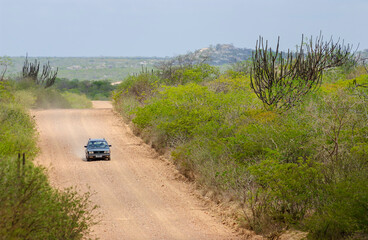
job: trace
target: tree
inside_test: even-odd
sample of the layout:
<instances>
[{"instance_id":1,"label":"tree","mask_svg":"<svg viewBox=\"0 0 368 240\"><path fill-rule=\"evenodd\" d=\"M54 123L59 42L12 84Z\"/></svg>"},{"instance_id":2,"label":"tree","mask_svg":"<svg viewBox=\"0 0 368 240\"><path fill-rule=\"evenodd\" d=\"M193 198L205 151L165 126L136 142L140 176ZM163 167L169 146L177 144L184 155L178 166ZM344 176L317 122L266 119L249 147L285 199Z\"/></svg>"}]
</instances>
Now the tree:
<instances>
[{"instance_id":1,"label":"tree","mask_svg":"<svg viewBox=\"0 0 368 240\"><path fill-rule=\"evenodd\" d=\"M324 41L321 33L313 43L313 38L308 41L304 41L303 35L300 46L294 52L288 51L287 53L279 51L279 44L280 38L278 38L277 46L275 51L268 47L268 42L264 43L262 36L256 43L256 48L252 55L253 65L251 69L251 87L258 97L263 102L266 107L273 109L289 109L302 100L303 97L320 86L322 80L323 72L327 69L344 65L348 62L354 61L352 50L352 46L348 45L346 46L338 40L335 44L332 38L328 41Z\"/></svg>"},{"instance_id":2,"label":"tree","mask_svg":"<svg viewBox=\"0 0 368 240\"><path fill-rule=\"evenodd\" d=\"M57 76L58 71L57 67L55 71L53 71L49 63L45 64L43 66L41 75L39 77L40 63L36 58L34 62L35 63L28 62L28 57L27 55L24 63L22 72L23 76L23 79L29 79L35 83L35 84L43 86L46 88L50 87L54 84Z\"/></svg>"},{"instance_id":3,"label":"tree","mask_svg":"<svg viewBox=\"0 0 368 240\"><path fill-rule=\"evenodd\" d=\"M181 84L183 79L183 72L188 69L192 69L197 66L203 65L210 57L199 52L194 53L189 53L184 55L180 55L174 58L160 62L155 66L158 70L157 74L160 78L165 80L170 85Z\"/></svg>"}]
</instances>

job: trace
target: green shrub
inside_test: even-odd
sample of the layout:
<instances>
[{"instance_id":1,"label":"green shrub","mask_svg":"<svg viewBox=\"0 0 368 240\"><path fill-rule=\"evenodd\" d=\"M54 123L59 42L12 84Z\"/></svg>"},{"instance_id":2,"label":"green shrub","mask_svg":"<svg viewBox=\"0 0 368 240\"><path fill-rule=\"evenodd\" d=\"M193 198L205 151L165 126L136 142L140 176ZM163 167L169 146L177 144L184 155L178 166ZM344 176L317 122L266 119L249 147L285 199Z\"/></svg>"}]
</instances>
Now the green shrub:
<instances>
[{"instance_id":1,"label":"green shrub","mask_svg":"<svg viewBox=\"0 0 368 240\"><path fill-rule=\"evenodd\" d=\"M177 64L170 63L166 64L165 63L161 66L156 74L160 79L160 83L171 86L183 85L189 83L201 83L211 81L215 79L219 76L219 68L203 63L196 63L182 62Z\"/></svg>"},{"instance_id":2,"label":"green shrub","mask_svg":"<svg viewBox=\"0 0 368 240\"><path fill-rule=\"evenodd\" d=\"M88 234L92 225L96 223L95 212L96 207L90 201L90 195L88 192L84 194L79 194L75 189L57 190L53 189L48 182L46 175L43 168L34 166L30 160L34 158L38 151L36 141L36 136L35 123L22 104L25 99L33 99L32 89L14 93L9 84L0 81L0 203L0 239L80 239L85 238ZM22 153L26 155L25 164L23 164L21 159L15 159L15 156Z\"/></svg>"},{"instance_id":3,"label":"green shrub","mask_svg":"<svg viewBox=\"0 0 368 240\"><path fill-rule=\"evenodd\" d=\"M64 98L60 92L52 88L42 89L44 88L39 88L35 89L36 98L35 105L34 107L37 108L47 109L52 108L69 108L71 107L69 102Z\"/></svg>"},{"instance_id":4,"label":"green shrub","mask_svg":"<svg viewBox=\"0 0 368 240\"><path fill-rule=\"evenodd\" d=\"M30 108L39 108L43 109L58 108L92 108L92 103L85 95L69 92L61 92L51 87L46 89L42 88L32 88L25 90L19 90L15 91L14 95L18 103L19 103L23 106Z\"/></svg>"},{"instance_id":5,"label":"green shrub","mask_svg":"<svg viewBox=\"0 0 368 240\"><path fill-rule=\"evenodd\" d=\"M68 92L84 95L93 100L110 100L112 91L115 90L116 86L112 85L110 81L106 80L88 81L89 80L80 81L76 79L71 80L65 79L61 79L57 78L55 82L54 88L63 92Z\"/></svg>"},{"instance_id":6,"label":"green shrub","mask_svg":"<svg viewBox=\"0 0 368 240\"><path fill-rule=\"evenodd\" d=\"M113 105L115 110L122 115L125 120L130 121L134 118L134 111L140 106L141 106L140 102L133 96L124 96L124 98L120 97L114 97Z\"/></svg>"},{"instance_id":7,"label":"green shrub","mask_svg":"<svg viewBox=\"0 0 368 240\"><path fill-rule=\"evenodd\" d=\"M2 157L16 154L17 153L25 153L31 157L37 153L36 142L34 132L35 132L34 125L33 121L23 107L17 104L13 103L0 103L0 157Z\"/></svg>"},{"instance_id":8,"label":"green shrub","mask_svg":"<svg viewBox=\"0 0 368 240\"><path fill-rule=\"evenodd\" d=\"M148 73L141 73L137 75L133 75L128 77L120 83L115 91L114 95L114 99L117 100L116 98L120 97L121 96L128 96L126 95L134 96L138 101L142 103L145 100L153 96L154 91L157 87L157 83L158 79L156 75Z\"/></svg>"},{"instance_id":9,"label":"green shrub","mask_svg":"<svg viewBox=\"0 0 368 240\"><path fill-rule=\"evenodd\" d=\"M35 103L37 98L34 91L30 90L18 90L14 92L14 96L17 102L22 106L27 107L25 108L30 108L34 107Z\"/></svg>"},{"instance_id":10,"label":"green shrub","mask_svg":"<svg viewBox=\"0 0 368 240\"><path fill-rule=\"evenodd\" d=\"M312 217L307 220L307 228L310 232L309 237L313 239L345 239L355 234L362 234L361 238L364 239L368 237L368 183L367 167L363 171L352 174L344 180L337 183L329 184L328 190L324 196L323 203ZM360 239L360 237L355 238Z\"/></svg>"},{"instance_id":11,"label":"green shrub","mask_svg":"<svg viewBox=\"0 0 368 240\"><path fill-rule=\"evenodd\" d=\"M367 75L361 75L347 81L349 73L344 70L332 71L324 76L327 83L322 85L321 89L305 96L300 104L282 113L264 109L261 102L249 88L249 79L245 74L230 72L226 75L218 76L212 73L207 78L205 71L199 67L173 68L169 66L166 72L157 75L154 82L143 76L135 76L130 78L120 86L114 97L114 106L131 120L149 142L160 149L170 148L175 163L183 173L207 188L235 199L243 205L243 213L248 225L258 232L264 234L281 232L287 228L301 229L310 232L309 237L315 239L337 239L351 237L357 239L367 236L367 187L368 127L367 123L368 109Z\"/></svg>"},{"instance_id":12,"label":"green shrub","mask_svg":"<svg viewBox=\"0 0 368 240\"><path fill-rule=\"evenodd\" d=\"M195 83L207 82L216 79L219 75L219 70L215 67L211 66L207 64L195 64L197 65L190 66L177 70L175 76L175 80L174 82L170 81L166 81L166 84L175 85L175 83L178 84Z\"/></svg>"},{"instance_id":13,"label":"green shrub","mask_svg":"<svg viewBox=\"0 0 368 240\"><path fill-rule=\"evenodd\" d=\"M92 103L86 96L86 95L72 93L70 92L63 92L61 95L66 99L72 109L73 108L81 109L88 108L92 108Z\"/></svg>"},{"instance_id":14,"label":"green shrub","mask_svg":"<svg viewBox=\"0 0 368 240\"><path fill-rule=\"evenodd\" d=\"M88 234L92 225L95 224L94 211L97 208L90 203L90 193L83 194L79 194L73 189L67 189L63 191L55 190L50 186L42 168L33 166L31 162L26 161L25 165L18 164L16 159L6 159L2 158L0 164L0 239L81 239Z\"/></svg>"},{"instance_id":15,"label":"green shrub","mask_svg":"<svg viewBox=\"0 0 368 240\"><path fill-rule=\"evenodd\" d=\"M56 108L89 108L93 105L86 97L85 95L81 94L78 91L72 92L76 89L71 89L68 91L61 91L55 88L55 86L45 88L26 78L19 81L10 81L12 89L14 89L13 94L16 99L16 101L25 107L30 108L39 108L43 109ZM58 80L58 85L60 88L60 80Z\"/></svg>"},{"instance_id":16,"label":"green shrub","mask_svg":"<svg viewBox=\"0 0 368 240\"><path fill-rule=\"evenodd\" d=\"M184 86L172 87L165 87L165 89L159 93L157 97L151 100L150 104L144 106L137 109L135 113L136 117L132 120L139 128L144 129L142 128L152 127L159 131L163 131L167 141L175 140L175 138L180 138L187 139L191 137L192 131L197 125L203 122L208 121L212 114L208 110L208 99L214 94L205 87L194 84L189 84Z\"/></svg>"},{"instance_id":17,"label":"green shrub","mask_svg":"<svg viewBox=\"0 0 368 240\"><path fill-rule=\"evenodd\" d=\"M272 152L271 156L261 162L250 167L248 169L258 187L259 194L264 195L261 199L267 202L263 202L264 213L268 216L251 216L254 217L269 218L270 221L275 220L287 224L295 224L302 220L307 212L312 209L317 201L318 191L318 186L323 183L322 181L321 166L317 163L309 159L305 160L301 159L296 163L284 163L280 154L276 152ZM255 202L251 202L249 206L257 206ZM249 198L250 201L258 201L254 198ZM258 219L252 219L252 222L257 222Z\"/></svg>"},{"instance_id":18,"label":"green shrub","mask_svg":"<svg viewBox=\"0 0 368 240\"><path fill-rule=\"evenodd\" d=\"M0 81L0 102L8 102L15 99L14 98L13 94L10 91L11 86L10 86L9 82L5 81Z\"/></svg>"}]
</instances>

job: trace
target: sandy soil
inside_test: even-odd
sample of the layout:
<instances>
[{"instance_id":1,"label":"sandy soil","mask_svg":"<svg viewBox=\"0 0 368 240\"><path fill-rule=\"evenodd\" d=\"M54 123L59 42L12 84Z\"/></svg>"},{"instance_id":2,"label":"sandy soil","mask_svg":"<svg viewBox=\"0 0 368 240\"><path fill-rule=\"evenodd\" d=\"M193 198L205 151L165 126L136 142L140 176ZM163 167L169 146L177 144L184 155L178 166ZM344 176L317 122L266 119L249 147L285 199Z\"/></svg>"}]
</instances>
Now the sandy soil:
<instances>
[{"instance_id":1,"label":"sandy soil","mask_svg":"<svg viewBox=\"0 0 368 240\"><path fill-rule=\"evenodd\" d=\"M35 117L40 135L40 143L41 153L35 161L49 168L50 182L57 187L77 186L83 191L87 191L88 187L96 193L92 198L92 202L99 205L102 216L102 222L94 227L94 235L104 240L117 239L133 239L142 240L147 239L174 240L178 239L199 240L210 240L241 239L234 231L222 223L220 217L212 212L206 204L195 196L193 184L184 181L173 165L161 157L140 139L132 134L130 130L112 110L110 102L93 102L94 109L74 110L36 110L32 112ZM111 161L86 161L84 155L84 146L89 138L105 138L112 146L112 152Z\"/></svg>"}]
</instances>

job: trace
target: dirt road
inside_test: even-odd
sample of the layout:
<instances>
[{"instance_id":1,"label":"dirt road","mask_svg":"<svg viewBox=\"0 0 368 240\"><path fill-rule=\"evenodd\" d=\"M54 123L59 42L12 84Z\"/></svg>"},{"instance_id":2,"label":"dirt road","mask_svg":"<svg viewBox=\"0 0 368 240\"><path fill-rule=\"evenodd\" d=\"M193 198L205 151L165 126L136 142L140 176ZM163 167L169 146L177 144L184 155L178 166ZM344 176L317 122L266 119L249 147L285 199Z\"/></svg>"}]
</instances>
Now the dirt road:
<instances>
[{"instance_id":1,"label":"dirt road","mask_svg":"<svg viewBox=\"0 0 368 240\"><path fill-rule=\"evenodd\" d=\"M184 239L192 240L239 239L233 231L221 223L221 219L212 213L203 202L194 196L192 185L179 179L179 175L171 164L163 160L148 146L132 134L129 128L113 113L110 102L94 102L94 109L76 110L36 110L32 112L35 117L40 135L41 154L35 161L49 168L49 173L52 184L57 187L79 186L83 191L87 191L87 184L96 193L92 198L93 202L99 205L102 216L102 220L100 224L94 227L94 235L104 240L122 239L127 240L132 239L136 240L153 239L167 240ZM87 143L88 138L105 138L112 146L111 161L85 161L83 146Z\"/></svg>"}]
</instances>

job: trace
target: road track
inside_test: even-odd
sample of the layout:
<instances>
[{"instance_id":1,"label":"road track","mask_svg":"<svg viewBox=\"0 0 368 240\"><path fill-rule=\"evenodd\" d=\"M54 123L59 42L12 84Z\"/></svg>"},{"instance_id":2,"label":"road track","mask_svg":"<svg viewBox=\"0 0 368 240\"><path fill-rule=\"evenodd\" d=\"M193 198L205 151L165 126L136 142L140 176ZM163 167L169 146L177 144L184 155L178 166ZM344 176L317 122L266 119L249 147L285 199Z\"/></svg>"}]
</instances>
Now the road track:
<instances>
[{"instance_id":1,"label":"road track","mask_svg":"<svg viewBox=\"0 0 368 240\"><path fill-rule=\"evenodd\" d=\"M143 240L147 239L168 240L212 240L241 239L233 230L221 223L221 219L215 214L193 193L194 189L193 184L183 181L181 176L170 162L159 157L157 153L140 139L132 134L129 128L113 111L109 102L103 102L95 101L93 109L67 109L35 110L31 111L35 118L40 136L39 144L41 151L35 162L49 168L48 175L53 186L60 188L76 186L83 191L87 191L89 186L90 191L97 193L92 196L92 201L100 206L99 210L102 215L101 222L93 228L95 237L105 240L121 239L128 240ZM83 147L89 138L105 138L112 146L111 161L86 161Z\"/></svg>"}]
</instances>

